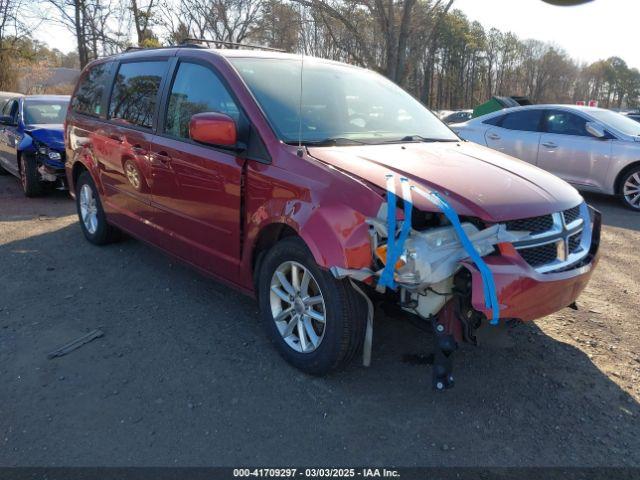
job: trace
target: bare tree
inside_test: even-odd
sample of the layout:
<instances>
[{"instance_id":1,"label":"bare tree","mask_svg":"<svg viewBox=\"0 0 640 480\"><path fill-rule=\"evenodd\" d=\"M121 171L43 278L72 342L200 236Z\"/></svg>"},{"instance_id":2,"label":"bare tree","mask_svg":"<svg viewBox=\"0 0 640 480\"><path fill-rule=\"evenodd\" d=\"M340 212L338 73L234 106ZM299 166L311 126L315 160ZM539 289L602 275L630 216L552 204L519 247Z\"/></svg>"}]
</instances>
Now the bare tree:
<instances>
[{"instance_id":1,"label":"bare tree","mask_svg":"<svg viewBox=\"0 0 640 480\"><path fill-rule=\"evenodd\" d=\"M152 9L157 6L157 2L154 0L150 0L144 5L138 0L131 0L131 6L130 6L137 37L137 42L139 46L144 46L146 42L152 40L153 36L151 32L152 21Z\"/></svg>"},{"instance_id":2,"label":"bare tree","mask_svg":"<svg viewBox=\"0 0 640 480\"><path fill-rule=\"evenodd\" d=\"M24 0L0 0L0 90L18 90L18 69L16 63L12 60L16 57L15 53L16 43L21 39L26 37L30 30L26 24L22 19L20 12L24 12L25 6Z\"/></svg>"},{"instance_id":3,"label":"bare tree","mask_svg":"<svg viewBox=\"0 0 640 480\"><path fill-rule=\"evenodd\" d=\"M117 10L118 5L115 0L44 0L47 4L51 5L57 14L53 20L66 27L75 35L80 65L83 68L88 62L101 54L108 53L110 48L118 44L118 36L109 29L111 18Z\"/></svg>"}]
</instances>

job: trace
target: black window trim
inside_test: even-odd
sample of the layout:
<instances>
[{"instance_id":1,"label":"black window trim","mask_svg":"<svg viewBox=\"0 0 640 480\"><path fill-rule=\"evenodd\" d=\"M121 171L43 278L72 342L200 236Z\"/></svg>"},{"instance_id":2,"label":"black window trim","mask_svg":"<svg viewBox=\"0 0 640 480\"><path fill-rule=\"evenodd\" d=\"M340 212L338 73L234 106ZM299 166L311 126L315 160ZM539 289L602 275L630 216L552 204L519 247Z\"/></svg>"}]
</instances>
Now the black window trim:
<instances>
[{"instance_id":1,"label":"black window trim","mask_svg":"<svg viewBox=\"0 0 640 480\"><path fill-rule=\"evenodd\" d=\"M232 155L265 164L271 164L271 158L266 148L263 149L268 158L252 158L245 155L249 150L249 143L253 135L256 135L264 147L265 143L260 134L251 121L250 117L245 110L234 91L226 80L212 64L200 57L188 55L181 55L173 58L166 76L167 81L164 84L160 101L158 106L157 127L154 133L158 136L180 142L210 149L218 152ZM249 138L245 139L247 143L247 148L242 152L238 153L232 149L199 143L187 138L175 136L165 131L165 121L169 104L169 97L178 72L179 67L181 63L186 63L199 65L209 70L216 76L236 105L244 122L246 122L247 134Z\"/></svg>"},{"instance_id":2,"label":"black window trim","mask_svg":"<svg viewBox=\"0 0 640 480\"><path fill-rule=\"evenodd\" d=\"M106 95L106 107L104 113L105 117L101 119L107 123L116 127L134 130L149 134L155 134L157 130L159 109L164 89L168 78L168 74L171 70L171 66L176 57L167 55L168 56L156 56L144 58L129 58L113 61L114 65L109 76L108 91L108 95ZM163 75L159 86L156 104L154 110L151 128L131 124L123 125L122 123L115 121L109 117L109 108L115 85L115 79L122 64L153 62L164 62L167 64L167 69Z\"/></svg>"},{"instance_id":3,"label":"black window trim","mask_svg":"<svg viewBox=\"0 0 640 480\"><path fill-rule=\"evenodd\" d=\"M503 121L507 114L502 111L501 112L501 113L492 117L482 121L483 124L488 125L492 127L498 127L502 128L501 126ZM490 123L488 122L495 120L496 120L496 123Z\"/></svg>"}]
</instances>

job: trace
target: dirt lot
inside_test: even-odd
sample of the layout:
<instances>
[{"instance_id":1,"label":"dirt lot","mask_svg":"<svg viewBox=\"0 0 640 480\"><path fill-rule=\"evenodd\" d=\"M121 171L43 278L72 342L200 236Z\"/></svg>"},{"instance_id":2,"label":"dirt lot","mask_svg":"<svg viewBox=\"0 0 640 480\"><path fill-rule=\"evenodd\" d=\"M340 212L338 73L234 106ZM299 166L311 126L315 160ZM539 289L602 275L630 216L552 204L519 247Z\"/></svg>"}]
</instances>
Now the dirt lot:
<instances>
[{"instance_id":1,"label":"dirt lot","mask_svg":"<svg viewBox=\"0 0 640 480\"><path fill-rule=\"evenodd\" d=\"M190 270L140 242L131 239L102 249L85 242L76 221L73 202L62 192L35 201L23 198L14 177L1 177L0 192L0 465L373 465L510 465L514 466L597 465L640 465L640 299L640 226L640 216L626 211L612 199L593 195L587 199L604 212L603 253L598 270L575 311L567 309L532 324L492 330L483 347L464 347L456 357L457 388L440 395L430 390L430 367L405 363L403 355L429 352L431 336L405 321L379 316L376 321L373 364L368 370L358 364L329 378L311 378L286 365L268 343L257 320L256 303ZM99 326L106 335L65 356L49 360L46 353Z\"/></svg>"}]
</instances>

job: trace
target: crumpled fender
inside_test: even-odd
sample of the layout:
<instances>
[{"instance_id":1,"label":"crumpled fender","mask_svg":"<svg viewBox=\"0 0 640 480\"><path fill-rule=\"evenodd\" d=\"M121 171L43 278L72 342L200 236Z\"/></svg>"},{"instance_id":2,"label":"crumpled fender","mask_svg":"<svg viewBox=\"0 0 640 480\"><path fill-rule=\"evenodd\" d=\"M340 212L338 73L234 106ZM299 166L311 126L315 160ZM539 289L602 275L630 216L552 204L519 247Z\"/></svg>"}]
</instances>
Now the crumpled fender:
<instances>
[{"instance_id":1,"label":"crumpled fender","mask_svg":"<svg viewBox=\"0 0 640 480\"><path fill-rule=\"evenodd\" d=\"M259 234L271 224L284 224L292 228L306 243L318 265L328 269L333 266L348 268L361 268L370 266L372 259L368 229L365 215L354 210L350 207L340 204L335 204L315 208L312 204L296 198L288 200L272 199L258 208L249 219L248 232L248 241L252 249Z\"/></svg>"},{"instance_id":2,"label":"crumpled fender","mask_svg":"<svg viewBox=\"0 0 640 480\"><path fill-rule=\"evenodd\" d=\"M18 145L17 150L21 152L26 152L35 151L35 148L33 144L33 140L31 136L26 133L22 132L22 137Z\"/></svg>"},{"instance_id":3,"label":"crumpled fender","mask_svg":"<svg viewBox=\"0 0 640 480\"><path fill-rule=\"evenodd\" d=\"M372 258L370 238L366 219L376 215L384 199L380 194L361 182L310 157L299 158L293 151L291 156L280 160L284 163L284 167L254 163L248 163L246 177L246 229L241 270L242 283L251 289L253 270L251 262L255 257L255 249L264 231L279 232L270 228L270 224L287 225L304 241L319 266L325 269L333 267L360 269L371 266Z\"/></svg>"},{"instance_id":4,"label":"crumpled fender","mask_svg":"<svg viewBox=\"0 0 640 480\"><path fill-rule=\"evenodd\" d=\"M316 208L300 229L299 233L313 254L316 263L324 268L337 267L355 269L369 267L372 262L371 244L365 215L345 205L336 204Z\"/></svg>"}]
</instances>

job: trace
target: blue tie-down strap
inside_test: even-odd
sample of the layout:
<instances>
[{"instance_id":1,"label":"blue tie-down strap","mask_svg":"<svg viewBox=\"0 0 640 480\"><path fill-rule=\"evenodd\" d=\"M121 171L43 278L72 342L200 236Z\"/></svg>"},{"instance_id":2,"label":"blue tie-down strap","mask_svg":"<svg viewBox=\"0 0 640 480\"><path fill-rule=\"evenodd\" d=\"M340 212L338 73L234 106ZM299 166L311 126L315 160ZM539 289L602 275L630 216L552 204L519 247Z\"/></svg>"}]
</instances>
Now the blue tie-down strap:
<instances>
[{"instance_id":1,"label":"blue tie-down strap","mask_svg":"<svg viewBox=\"0 0 640 480\"><path fill-rule=\"evenodd\" d=\"M387 188L387 236L388 234L386 262L380 279L378 285L392 288L396 287L394 278L395 266L404 249L404 245L409 234L411 226L412 204L409 198L410 194L407 178L400 179L402 185L404 205L404 219L398 239L395 238L396 226L396 196L393 188Z\"/></svg>"},{"instance_id":2,"label":"blue tie-down strap","mask_svg":"<svg viewBox=\"0 0 640 480\"><path fill-rule=\"evenodd\" d=\"M491 271L471 242L463 228L456 212L444 198L437 192L422 193L421 191L422 196L429 200L437 206L449 220L456 231L463 247L466 251L480 272L483 283L483 289L486 307L492 309L492 318L490 322L493 326L499 324L500 312L494 279Z\"/></svg>"}]
</instances>

